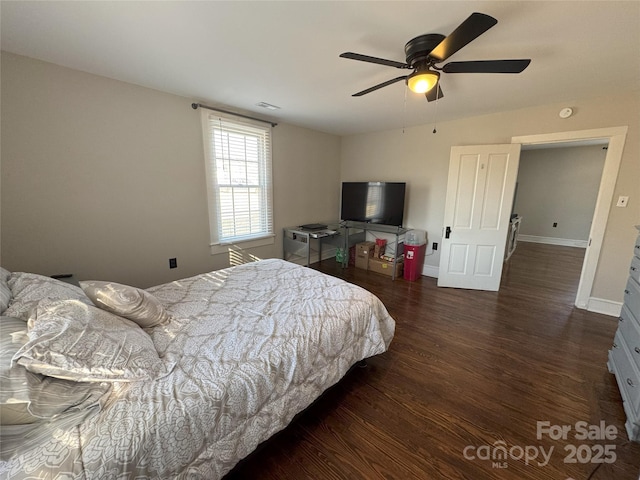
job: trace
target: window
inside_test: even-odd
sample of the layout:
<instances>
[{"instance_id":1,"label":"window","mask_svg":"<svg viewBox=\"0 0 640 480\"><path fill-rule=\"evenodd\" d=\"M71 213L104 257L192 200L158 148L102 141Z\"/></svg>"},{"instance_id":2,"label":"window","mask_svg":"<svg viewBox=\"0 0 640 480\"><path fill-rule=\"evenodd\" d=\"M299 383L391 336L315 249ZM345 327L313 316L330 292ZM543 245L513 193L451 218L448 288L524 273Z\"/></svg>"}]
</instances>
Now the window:
<instances>
[{"instance_id":1,"label":"window","mask_svg":"<svg viewBox=\"0 0 640 480\"><path fill-rule=\"evenodd\" d=\"M272 185L271 160L271 127L265 124L231 118L202 109L202 117L207 179L208 199L212 252L216 254L214 246L267 238L273 244Z\"/></svg>"}]
</instances>

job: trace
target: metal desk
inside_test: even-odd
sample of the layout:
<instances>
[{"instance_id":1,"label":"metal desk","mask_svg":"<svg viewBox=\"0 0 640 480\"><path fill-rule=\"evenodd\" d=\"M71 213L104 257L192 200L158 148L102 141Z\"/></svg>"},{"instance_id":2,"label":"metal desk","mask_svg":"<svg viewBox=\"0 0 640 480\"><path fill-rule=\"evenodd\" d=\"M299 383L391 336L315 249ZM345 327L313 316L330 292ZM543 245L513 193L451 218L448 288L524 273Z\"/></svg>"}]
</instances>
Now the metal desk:
<instances>
[{"instance_id":1,"label":"metal desk","mask_svg":"<svg viewBox=\"0 0 640 480\"><path fill-rule=\"evenodd\" d=\"M287 227L283 229L283 259L290 261L297 259L303 259L305 266L309 266L311 262L312 243L317 243L319 260L322 260L322 245L326 242L340 248L344 248L344 240L341 234L341 226L335 223L333 224L328 224L327 228L322 230L309 230L298 227Z\"/></svg>"}]
</instances>

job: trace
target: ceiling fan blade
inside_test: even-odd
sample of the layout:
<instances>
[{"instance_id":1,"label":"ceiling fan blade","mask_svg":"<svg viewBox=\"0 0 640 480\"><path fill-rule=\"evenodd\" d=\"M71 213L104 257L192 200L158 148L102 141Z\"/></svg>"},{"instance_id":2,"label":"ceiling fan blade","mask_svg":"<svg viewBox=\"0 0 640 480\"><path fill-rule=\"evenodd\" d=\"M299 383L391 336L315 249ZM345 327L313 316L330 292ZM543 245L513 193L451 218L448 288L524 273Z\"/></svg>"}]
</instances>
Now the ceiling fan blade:
<instances>
[{"instance_id":1,"label":"ceiling fan blade","mask_svg":"<svg viewBox=\"0 0 640 480\"><path fill-rule=\"evenodd\" d=\"M431 51L430 56L440 61L444 61L452 55L495 25L498 20L488 15L475 12L459 25L456 29Z\"/></svg>"},{"instance_id":2,"label":"ceiling fan blade","mask_svg":"<svg viewBox=\"0 0 640 480\"><path fill-rule=\"evenodd\" d=\"M383 59L381 58L364 55L351 52L347 52L340 54L340 57L349 59L378 64L388 66L399 68L412 68L405 63L398 62L396 61Z\"/></svg>"},{"instance_id":3,"label":"ceiling fan blade","mask_svg":"<svg viewBox=\"0 0 640 480\"><path fill-rule=\"evenodd\" d=\"M439 81L434 88L425 93L426 98L428 102L434 101L438 99L443 98L444 95L440 86L440 85Z\"/></svg>"},{"instance_id":4,"label":"ceiling fan blade","mask_svg":"<svg viewBox=\"0 0 640 480\"><path fill-rule=\"evenodd\" d=\"M497 60L451 62L443 66L443 71L446 73L520 73L527 68L531 61L530 59L518 59L514 60Z\"/></svg>"},{"instance_id":5,"label":"ceiling fan blade","mask_svg":"<svg viewBox=\"0 0 640 480\"><path fill-rule=\"evenodd\" d=\"M352 96L357 97L367 94L379 89L397 82L401 80L405 80L408 76L401 76L396 78L395 78L379 84L362 91L352 95Z\"/></svg>"}]
</instances>

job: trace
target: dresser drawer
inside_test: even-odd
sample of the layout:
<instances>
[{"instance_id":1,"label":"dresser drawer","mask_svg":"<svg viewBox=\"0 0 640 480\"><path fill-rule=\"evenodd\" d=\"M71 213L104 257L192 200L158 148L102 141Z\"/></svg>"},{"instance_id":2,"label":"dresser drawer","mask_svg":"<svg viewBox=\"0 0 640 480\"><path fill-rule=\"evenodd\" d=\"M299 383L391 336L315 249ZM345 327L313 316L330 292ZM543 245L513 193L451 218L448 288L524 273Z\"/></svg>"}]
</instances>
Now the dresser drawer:
<instances>
[{"instance_id":1,"label":"dresser drawer","mask_svg":"<svg viewBox=\"0 0 640 480\"><path fill-rule=\"evenodd\" d=\"M627 307L633 315L640 318L640 286L631 276L628 280L626 287L624 291L624 302Z\"/></svg>"},{"instance_id":2,"label":"dresser drawer","mask_svg":"<svg viewBox=\"0 0 640 480\"><path fill-rule=\"evenodd\" d=\"M637 281L636 282L640 283L640 258L634 256L631 263L630 267L629 272L630 277Z\"/></svg>"},{"instance_id":3,"label":"dresser drawer","mask_svg":"<svg viewBox=\"0 0 640 480\"><path fill-rule=\"evenodd\" d=\"M613 347L610 352L616 375L616 379L620 389L624 401L629 403L626 405L636 419L640 414L640 375L637 371L634 360L633 361L624 340L618 331L616 335Z\"/></svg>"},{"instance_id":4,"label":"dresser drawer","mask_svg":"<svg viewBox=\"0 0 640 480\"><path fill-rule=\"evenodd\" d=\"M626 305L623 305L619 321L619 331L625 342L634 361L638 370L640 371L640 324L631 312L627 309Z\"/></svg>"}]
</instances>

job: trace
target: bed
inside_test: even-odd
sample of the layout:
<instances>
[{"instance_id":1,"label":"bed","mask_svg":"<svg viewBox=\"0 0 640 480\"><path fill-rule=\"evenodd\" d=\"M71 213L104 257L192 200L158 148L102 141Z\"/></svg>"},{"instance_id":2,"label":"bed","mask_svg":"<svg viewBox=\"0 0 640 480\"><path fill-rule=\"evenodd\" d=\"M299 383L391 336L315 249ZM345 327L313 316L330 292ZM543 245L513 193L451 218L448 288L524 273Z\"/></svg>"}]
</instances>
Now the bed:
<instances>
[{"instance_id":1,"label":"bed","mask_svg":"<svg viewBox=\"0 0 640 480\"><path fill-rule=\"evenodd\" d=\"M379 299L362 288L311 269L276 259L268 259L215 271L143 290L108 282L81 282L81 288L34 274L1 272L0 295L3 364L0 380L14 392L2 391L2 454L0 470L1 478L195 478L212 479L221 478L261 443L279 431L359 361L387 351L396 325Z\"/></svg>"}]
</instances>

